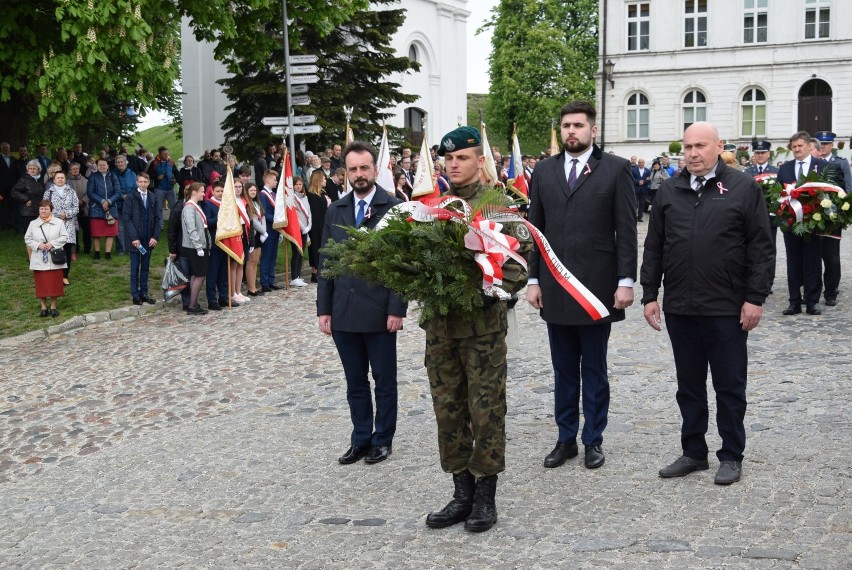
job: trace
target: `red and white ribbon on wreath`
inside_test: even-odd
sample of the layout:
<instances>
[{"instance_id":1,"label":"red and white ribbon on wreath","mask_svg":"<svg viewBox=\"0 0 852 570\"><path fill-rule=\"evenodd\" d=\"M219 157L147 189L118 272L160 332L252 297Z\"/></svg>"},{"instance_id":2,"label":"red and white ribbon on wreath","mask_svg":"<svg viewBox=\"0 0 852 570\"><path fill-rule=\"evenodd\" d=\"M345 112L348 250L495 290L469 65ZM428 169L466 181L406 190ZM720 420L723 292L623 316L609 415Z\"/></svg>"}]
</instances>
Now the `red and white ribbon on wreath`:
<instances>
[{"instance_id":1,"label":"red and white ribbon on wreath","mask_svg":"<svg viewBox=\"0 0 852 570\"><path fill-rule=\"evenodd\" d=\"M499 233L499 229L495 230L500 222L522 223L528 228L548 269L562 288L581 305L593 320L599 320L606 317L610 314L606 306L566 268L553 251L549 243L541 231L514 211L505 207L488 207L482 211L482 218L469 223L472 211L468 203L459 197L448 196L432 201L431 205L415 201L402 203L395 206L389 214L395 211L408 214L411 221L432 222L436 220L449 220L466 225L482 244L486 244L490 255L495 256L499 254L504 256L499 272L502 283L502 266L508 257L516 261L526 270L526 262L509 243L501 238L510 237ZM504 298L509 296L494 283L489 289L485 284L494 277L485 275L486 271L493 271L493 263L491 269L483 269L483 284L485 293ZM385 216L374 229L378 230L384 227L389 216ZM462 211L451 210L446 207L451 204L458 204ZM484 230L481 224L477 225L481 221L496 222L494 226L486 225Z\"/></svg>"},{"instance_id":2,"label":"red and white ribbon on wreath","mask_svg":"<svg viewBox=\"0 0 852 570\"><path fill-rule=\"evenodd\" d=\"M785 205L791 209L795 216L796 222L802 222L804 213L802 205L800 201L792 196L792 191L795 190L795 183L789 183L782 194L781 193L780 201L782 205Z\"/></svg>"},{"instance_id":3,"label":"red and white ribbon on wreath","mask_svg":"<svg viewBox=\"0 0 852 570\"><path fill-rule=\"evenodd\" d=\"M480 218L474 220L464 238L465 247L475 252L475 260L483 273L483 290L502 285L503 273L502 267L509 257L503 252L507 250L517 252L520 244L517 239L512 236L501 233L502 225L491 220Z\"/></svg>"}]
</instances>

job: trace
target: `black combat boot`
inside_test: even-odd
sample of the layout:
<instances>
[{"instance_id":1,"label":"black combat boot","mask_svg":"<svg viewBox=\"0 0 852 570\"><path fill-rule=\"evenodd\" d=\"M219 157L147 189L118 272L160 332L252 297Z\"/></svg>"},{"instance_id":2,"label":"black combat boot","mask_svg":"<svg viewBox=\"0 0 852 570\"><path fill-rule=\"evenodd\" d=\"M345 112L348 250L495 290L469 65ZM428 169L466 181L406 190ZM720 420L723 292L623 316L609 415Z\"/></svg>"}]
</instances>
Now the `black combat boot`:
<instances>
[{"instance_id":1,"label":"black combat boot","mask_svg":"<svg viewBox=\"0 0 852 570\"><path fill-rule=\"evenodd\" d=\"M426 524L431 528L437 529L451 526L466 520L471 513L474 501L474 492L476 484L475 477L468 471L466 470L461 473L452 475L455 488L452 500L440 511L431 513L426 517Z\"/></svg>"},{"instance_id":2,"label":"black combat boot","mask_svg":"<svg viewBox=\"0 0 852 570\"><path fill-rule=\"evenodd\" d=\"M497 520L497 513L495 501L497 478L497 474L477 479L474 497L474 504L473 509L465 524L465 529L472 532L481 532L486 531L493 527Z\"/></svg>"}]
</instances>

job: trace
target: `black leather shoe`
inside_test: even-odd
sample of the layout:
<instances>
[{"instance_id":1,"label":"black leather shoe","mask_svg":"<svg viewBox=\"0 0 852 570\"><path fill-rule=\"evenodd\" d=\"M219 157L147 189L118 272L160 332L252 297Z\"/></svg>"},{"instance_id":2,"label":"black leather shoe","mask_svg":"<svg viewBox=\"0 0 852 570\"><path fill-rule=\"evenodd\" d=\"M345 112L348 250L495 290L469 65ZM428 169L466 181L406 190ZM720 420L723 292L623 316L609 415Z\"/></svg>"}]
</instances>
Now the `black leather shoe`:
<instances>
[{"instance_id":1,"label":"black leather shoe","mask_svg":"<svg viewBox=\"0 0 852 570\"><path fill-rule=\"evenodd\" d=\"M264 285L261 289L261 294L266 293L268 293L272 291L272 289L270 286Z\"/></svg>"},{"instance_id":2,"label":"black leather shoe","mask_svg":"<svg viewBox=\"0 0 852 570\"><path fill-rule=\"evenodd\" d=\"M741 474L741 462L730 460L724 460L720 462L720 466L714 478L714 483L718 485L729 485L740 480Z\"/></svg>"},{"instance_id":3,"label":"black leather shoe","mask_svg":"<svg viewBox=\"0 0 852 570\"><path fill-rule=\"evenodd\" d=\"M55 309L50 309L50 316L53 318L55 318L59 316L59 314L58 310L54 308Z\"/></svg>"},{"instance_id":4,"label":"black leather shoe","mask_svg":"<svg viewBox=\"0 0 852 570\"><path fill-rule=\"evenodd\" d=\"M837 304L837 300L835 299L830 299L826 298L825 303L826 306L836 306Z\"/></svg>"},{"instance_id":5,"label":"black leather shoe","mask_svg":"<svg viewBox=\"0 0 852 570\"><path fill-rule=\"evenodd\" d=\"M283 287L277 285L273 283L274 284L270 284L269 287L271 290L275 290L275 291L283 289Z\"/></svg>"},{"instance_id":6,"label":"black leather shoe","mask_svg":"<svg viewBox=\"0 0 852 570\"><path fill-rule=\"evenodd\" d=\"M213 311L221 311L222 307L217 303L208 303L207 309Z\"/></svg>"},{"instance_id":7,"label":"black leather shoe","mask_svg":"<svg viewBox=\"0 0 852 570\"><path fill-rule=\"evenodd\" d=\"M381 462L387 459L392 454L392 445L382 446L373 445L370 448L365 458L365 463L369 464L373 464Z\"/></svg>"},{"instance_id":8,"label":"black leather shoe","mask_svg":"<svg viewBox=\"0 0 852 570\"><path fill-rule=\"evenodd\" d=\"M601 467L605 462L605 456L600 445L594 446L585 446L585 454L584 463L586 468L591 469L595 469Z\"/></svg>"},{"instance_id":9,"label":"black leather shoe","mask_svg":"<svg viewBox=\"0 0 852 570\"><path fill-rule=\"evenodd\" d=\"M666 478L682 477L695 471L709 469L709 464L706 458L702 460L695 459L687 456L682 456L674 462L659 471L659 477Z\"/></svg>"},{"instance_id":10,"label":"black leather shoe","mask_svg":"<svg viewBox=\"0 0 852 570\"><path fill-rule=\"evenodd\" d=\"M153 305L156 304L156 301L146 294L141 296L140 299L146 303Z\"/></svg>"},{"instance_id":11,"label":"black leather shoe","mask_svg":"<svg viewBox=\"0 0 852 570\"><path fill-rule=\"evenodd\" d=\"M782 315L793 315L802 313L801 305L792 304L782 311Z\"/></svg>"},{"instance_id":12,"label":"black leather shoe","mask_svg":"<svg viewBox=\"0 0 852 570\"><path fill-rule=\"evenodd\" d=\"M351 464L356 462L367 455L370 449L370 445L358 446L350 445L350 446L346 453L338 459L340 464Z\"/></svg>"},{"instance_id":13,"label":"black leather shoe","mask_svg":"<svg viewBox=\"0 0 852 570\"><path fill-rule=\"evenodd\" d=\"M190 307L186 309L187 314L203 315L208 313L208 310L198 305L194 306L196 307Z\"/></svg>"},{"instance_id":14,"label":"black leather shoe","mask_svg":"<svg viewBox=\"0 0 852 570\"><path fill-rule=\"evenodd\" d=\"M493 527L497 520L497 513L495 499L496 493L497 475L490 475L477 480L474 495L474 504L470 515L465 522L465 530L472 532L481 532L486 531Z\"/></svg>"},{"instance_id":15,"label":"black leather shoe","mask_svg":"<svg viewBox=\"0 0 852 570\"><path fill-rule=\"evenodd\" d=\"M566 460L578 456L578 447L576 441L572 441L570 442L558 442L554 448L545 458L543 464L545 468L553 468L558 467L565 463Z\"/></svg>"},{"instance_id":16,"label":"black leather shoe","mask_svg":"<svg viewBox=\"0 0 852 570\"><path fill-rule=\"evenodd\" d=\"M46 309L42 309L40 312L40 317L48 317L49 313L50 312Z\"/></svg>"},{"instance_id":17,"label":"black leather shoe","mask_svg":"<svg viewBox=\"0 0 852 570\"><path fill-rule=\"evenodd\" d=\"M253 292L249 290L248 293L248 295L254 297L259 296L264 294L264 291L260 290L257 290Z\"/></svg>"},{"instance_id":18,"label":"black leather shoe","mask_svg":"<svg viewBox=\"0 0 852 570\"><path fill-rule=\"evenodd\" d=\"M464 521L469 517L473 508L476 481L474 476L466 470L459 474L453 474L453 479L455 490L452 500L440 511L429 513L426 518L426 526L435 529L445 528Z\"/></svg>"},{"instance_id":19,"label":"black leather shoe","mask_svg":"<svg viewBox=\"0 0 852 570\"><path fill-rule=\"evenodd\" d=\"M806 314L811 315L821 315L822 312L820 306L817 304L813 305L810 305L806 307Z\"/></svg>"},{"instance_id":20,"label":"black leather shoe","mask_svg":"<svg viewBox=\"0 0 852 570\"><path fill-rule=\"evenodd\" d=\"M142 305L143 303L140 297L133 297L132 302L135 305Z\"/></svg>"}]
</instances>

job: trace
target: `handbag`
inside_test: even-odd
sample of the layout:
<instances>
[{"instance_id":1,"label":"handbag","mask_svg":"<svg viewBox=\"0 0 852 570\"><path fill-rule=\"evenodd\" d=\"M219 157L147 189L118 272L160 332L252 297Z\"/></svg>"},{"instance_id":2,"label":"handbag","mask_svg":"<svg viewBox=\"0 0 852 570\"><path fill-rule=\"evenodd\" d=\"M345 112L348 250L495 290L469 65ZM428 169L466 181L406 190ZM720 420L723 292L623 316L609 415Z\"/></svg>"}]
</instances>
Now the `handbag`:
<instances>
[{"instance_id":1,"label":"handbag","mask_svg":"<svg viewBox=\"0 0 852 570\"><path fill-rule=\"evenodd\" d=\"M66 251L62 248L52 248L49 252L52 264L57 265L65 265L67 262ZM42 232L45 239L45 243L49 243L49 240L47 240L46 235L42 227L40 227L41 232Z\"/></svg>"}]
</instances>

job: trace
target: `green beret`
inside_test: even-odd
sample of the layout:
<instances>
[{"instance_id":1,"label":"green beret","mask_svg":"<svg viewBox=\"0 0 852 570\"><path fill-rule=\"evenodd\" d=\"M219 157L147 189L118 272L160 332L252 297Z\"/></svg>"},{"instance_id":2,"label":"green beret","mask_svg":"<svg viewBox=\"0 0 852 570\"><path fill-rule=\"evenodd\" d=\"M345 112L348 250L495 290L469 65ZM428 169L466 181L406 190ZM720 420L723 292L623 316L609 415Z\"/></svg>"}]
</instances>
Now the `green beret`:
<instances>
[{"instance_id":1,"label":"green beret","mask_svg":"<svg viewBox=\"0 0 852 570\"><path fill-rule=\"evenodd\" d=\"M480 134L478 130L469 126L461 126L448 133L442 138L440 146L437 153L439 156L443 156L448 152L453 152L459 150L476 147L482 145Z\"/></svg>"}]
</instances>

